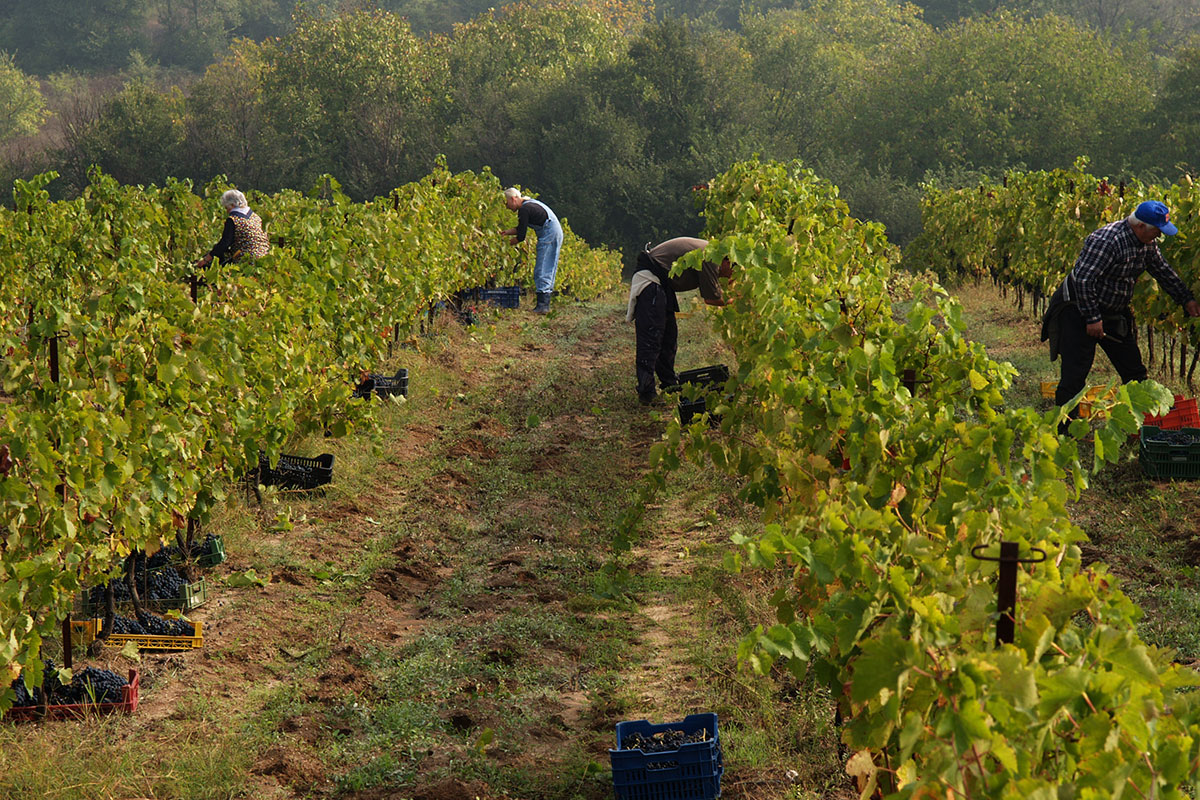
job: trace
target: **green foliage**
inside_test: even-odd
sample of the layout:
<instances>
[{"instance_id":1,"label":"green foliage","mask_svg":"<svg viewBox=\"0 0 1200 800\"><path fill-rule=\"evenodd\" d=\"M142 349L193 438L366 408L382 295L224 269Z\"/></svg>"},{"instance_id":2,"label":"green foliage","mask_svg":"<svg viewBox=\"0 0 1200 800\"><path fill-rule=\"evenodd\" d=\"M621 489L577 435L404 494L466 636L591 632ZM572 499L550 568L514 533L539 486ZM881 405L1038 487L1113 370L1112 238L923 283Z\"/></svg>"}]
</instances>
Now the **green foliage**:
<instances>
[{"instance_id":1,"label":"green foliage","mask_svg":"<svg viewBox=\"0 0 1200 800\"><path fill-rule=\"evenodd\" d=\"M94 0L84 3L67 0L46 0L38 3L8 3L0 14L0 48L15 54L22 69L41 75L64 69L101 69L125 65L132 50L147 51L148 35L146 24L150 10L150 0Z\"/></svg>"},{"instance_id":2,"label":"green foliage","mask_svg":"<svg viewBox=\"0 0 1200 800\"><path fill-rule=\"evenodd\" d=\"M936 285L909 284L917 299L903 315L890 302L900 285L890 272L899 255L876 226L853 221L835 189L797 166L747 161L711 181L706 198L710 259L727 255L736 263L727 305L713 323L736 354L738 367L725 391L720 427L672 424L651 455L653 469L638 500L646 502L683 458L710 464L741 478L741 498L762 508L763 532L735 538L742 552L735 562L774 573L776 622L749 635L739 648L742 659L764 673L779 665L815 676L837 697L857 770L874 775L887 797L1111 796L1131 787L1144 796L1179 797L1197 784L1196 675L1171 663L1170 654L1149 648L1131 632L1138 612L1103 568L1081 569L1079 545L1085 534L1069 522L1066 504L1088 481L1076 440L1055 433L1065 412L1006 407L1002 398L1016 371L968 340L959 306ZM990 550L1002 540L1048 552L1048 560L1021 570L1016 642L996 648L996 566L971 557L977 545ZM1096 432L1095 466L1114 459L1143 412L1164 409L1170 400L1163 387L1150 383L1120 386L1106 403L1106 425ZM629 513L623 543L636 531L637 513Z\"/></svg>"},{"instance_id":3,"label":"green foliage","mask_svg":"<svg viewBox=\"0 0 1200 800\"><path fill-rule=\"evenodd\" d=\"M1053 15L1027 21L1007 14L967 20L929 39L926 47L892 63L874 77L860 106L853 143L864 152L877 152L901 174L916 180L938 166L964 165L996 170L1020 163L1039 169L1069 164L1080 151L1105 164L1124 164L1131 127L1152 107L1153 95L1147 92L1143 66L1148 54L1131 44L1120 45ZM1126 123L1119 127L1109 124L1108 109L1112 97L1121 97Z\"/></svg>"},{"instance_id":4,"label":"green foliage","mask_svg":"<svg viewBox=\"0 0 1200 800\"><path fill-rule=\"evenodd\" d=\"M1194 174L1200 169L1200 47L1191 47L1181 51L1167 76L1154 114L1159 141L1159 158L1167 163L1174 161L1187 172Z\"/></svg>"},{"instance_id":5,"label":"green foliage","mask_svg":"<svg viewBox=\"0 0 1200 800\"><path fill-rule=\"evenodd\" d=\"M139 80L131 82L104 103L97 118L81 134L77 167L81 173L94 164L120 181L135 183L163 182L170 176L178 173L182 162L185 131L182 116L184 105L181 93L177 90L165 93Z\"/></svg>"},{"instance_id":6,"label":"green foliage","mask_svg":"<svg viewBox=\"0 0 1200 800\"><path fill-rule=\"evenodd\" d=\"M436 103L444 91L446 77L438 61L426 57L426 49L401 18L376 12L360 12L328 20L302 16L288 39L263 44L261 102L270 120L275 163L283 170L282 185L307 185L324 172L339 174L355 197L380 195L415 174L428 171L439 149L432 123L437 116Z\"/></svg>"}]
</instances>

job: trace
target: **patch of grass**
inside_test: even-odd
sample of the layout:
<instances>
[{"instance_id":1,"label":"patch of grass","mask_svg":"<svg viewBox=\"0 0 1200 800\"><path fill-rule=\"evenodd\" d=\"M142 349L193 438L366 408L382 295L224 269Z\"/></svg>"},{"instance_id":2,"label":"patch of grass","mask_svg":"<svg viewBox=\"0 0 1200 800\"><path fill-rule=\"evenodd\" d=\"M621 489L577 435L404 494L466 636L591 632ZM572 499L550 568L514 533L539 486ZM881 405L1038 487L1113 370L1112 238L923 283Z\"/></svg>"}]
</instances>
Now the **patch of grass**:
<instances>
[{"instance_id":1,"label":"patch of grass","mask_svg":"<svg viewBox=\"0 0 1200 800\"><path fill-rule=\"evenodd\" d=\"M0 725L0 796L17 800L68 800L122 797L152 797L173 800L215 800L239 795L249 761L236 733L225 729L217 722L193 718L183 706L177 719L166 722L163 733L168 746L151 756L141 748L128 746L122 718L76 722L52 722L39 725Z\"/></svg>"}]
</instances>

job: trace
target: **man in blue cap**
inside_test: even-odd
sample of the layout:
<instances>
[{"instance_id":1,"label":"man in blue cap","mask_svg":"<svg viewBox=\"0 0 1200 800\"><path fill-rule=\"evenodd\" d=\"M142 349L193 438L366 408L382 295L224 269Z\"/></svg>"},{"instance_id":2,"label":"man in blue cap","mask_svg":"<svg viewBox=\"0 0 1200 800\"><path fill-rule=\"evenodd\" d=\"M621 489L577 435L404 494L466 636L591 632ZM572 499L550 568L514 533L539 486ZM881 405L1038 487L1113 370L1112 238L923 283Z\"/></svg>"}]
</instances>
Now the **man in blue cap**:
<instances>
[{"instance_id":1,"label":"man in blue cap","mask_svg":"<svg viewBox=\"0 0 1200 800\"><path fill-rule=\"evenodd\" d=\"M1075 264L1053 296L1043 322L1042 339L1050 341L1051 360L1061 353L1062 359L1060 377L1055 398L1057 404L1064 405L1084 389L1094 360L1096 345L1102 348L1124 382L1146 379L1147 375L1137 340L1136 328L1130 306L1136 279L1147 270L1168 294L1183 306L1188 316L1200 316L1200 307L1189 288L1164 259L1155 241L1161 235L1174 236L1179 230L1169 221L1169 208L1159 201L1145 201L1127 218L1107 225L1088 235Z\"/></svg>"}]
</instances>

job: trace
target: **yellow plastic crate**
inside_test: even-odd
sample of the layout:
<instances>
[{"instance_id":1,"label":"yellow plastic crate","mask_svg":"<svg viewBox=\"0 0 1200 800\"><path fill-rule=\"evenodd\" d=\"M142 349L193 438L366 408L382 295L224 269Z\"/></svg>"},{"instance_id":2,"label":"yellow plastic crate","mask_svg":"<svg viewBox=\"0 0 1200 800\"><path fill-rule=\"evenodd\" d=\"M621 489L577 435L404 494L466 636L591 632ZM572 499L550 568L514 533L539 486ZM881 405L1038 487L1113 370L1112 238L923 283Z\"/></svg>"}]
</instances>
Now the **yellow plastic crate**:
<instances>
[{"instance_id":1,"label":"yellow plastic crate","mask_svg":"<svg viewBox=\"0 0 1200 800\"><path fill-rule=\"evenodd\" d=\"M120 647L129 642L133 642L142 650L176 651L194 649L203 647L202 622L194 622L195 630L195 635L191 637L178 637L131 634L112 634L101 643L108 646Z\"/></svg>"},{"instance_id":2,"label":"yellow plastic crate","mask_svg":"<svg viewBox=\"0 0 1200 800\"><path fill-rule=\"evenodd\" d=\"M87 645L94 641L98 632L102 626L102 620L98 619L91 619L87 620L71 620L72 640Z\"/></svg>"},{"instance_id":3,"label":"yellow plastic crate","mask_svg":"<svg viewBox=\"0 0 1200 800\"><path fill-rule=\"evenodd\" d=\"M1084 400L1090 403L1103 399L1111 399L1115 397L1116 391L1114 387L1104 386L1091 386L1087 391L1081 403L1081 408ZM1042 397L1048 399L1055 399L1058 383L1053 381L1040 381L1040 392Z\"/></svg>"}]
</instances>

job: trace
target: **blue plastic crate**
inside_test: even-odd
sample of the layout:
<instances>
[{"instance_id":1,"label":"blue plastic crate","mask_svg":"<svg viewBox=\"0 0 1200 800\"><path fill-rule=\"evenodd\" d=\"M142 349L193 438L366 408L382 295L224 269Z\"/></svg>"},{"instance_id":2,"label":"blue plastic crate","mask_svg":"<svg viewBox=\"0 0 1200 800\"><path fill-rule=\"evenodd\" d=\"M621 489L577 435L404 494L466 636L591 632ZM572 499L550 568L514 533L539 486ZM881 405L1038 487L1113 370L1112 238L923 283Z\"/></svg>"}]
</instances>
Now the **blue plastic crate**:
<instances>
[{"instance_id":1,"label":"blue plastic crate","mask_svg":"<svg viewBox=\"0 0 1200 800\"><path fill-rule=\"evenodd\" d=\"M620 722L616 727L617 748L634 732L648 738L659 733L678 730L689 736L703 729L707 735L703 741L688 743L674 750L648 753L640 749L609 749L616 800L713 800L721 795L720 780L723 773L722 754L718 734L717 714L713 713L690 714L681 722L654 725L644 720Z\"/></svg>"},{"instance_id":2,"label":"blue plastic crate","mask_svg":"<svg viewBox=\"0 0 1200 800\"><path fill-rule=\"evenodd\" d=\"M477 289L480 304L488 304L515 309L519 307L520 295L521 290L519 286L484 288Z\"/></svg>"}]
</instances>

